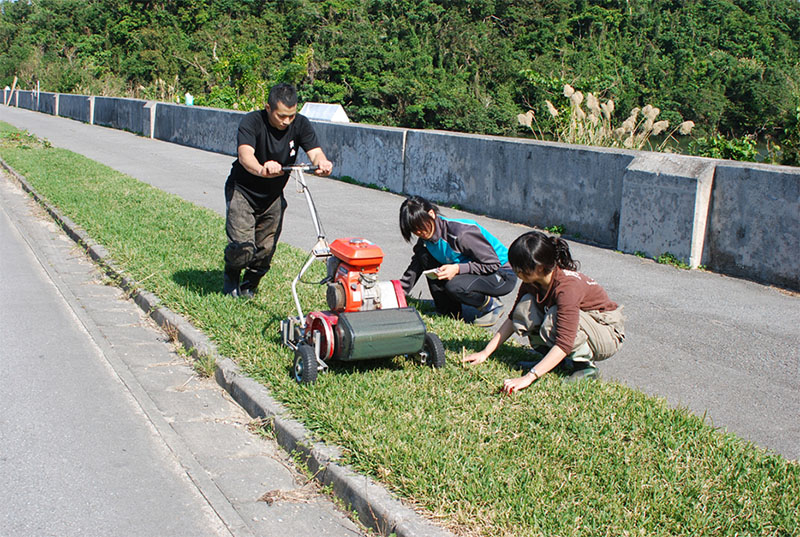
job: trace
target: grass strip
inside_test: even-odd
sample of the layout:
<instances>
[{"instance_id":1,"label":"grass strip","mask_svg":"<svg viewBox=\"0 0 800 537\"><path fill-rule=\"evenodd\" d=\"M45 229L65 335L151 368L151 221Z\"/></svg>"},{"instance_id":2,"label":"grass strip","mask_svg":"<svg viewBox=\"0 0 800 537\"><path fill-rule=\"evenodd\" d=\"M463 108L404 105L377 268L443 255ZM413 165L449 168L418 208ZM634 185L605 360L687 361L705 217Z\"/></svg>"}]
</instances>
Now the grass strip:
<instances>
[{"instance_id":1,"label":"grass strip","mask_svg":"<svg viewBox=\"0 0 800 537\"><path fill-rule=\"evenodd\" d=\"M425 315L427 325L443 339L451 364L439 371L400 358L336 365L313 386L300 386L290 379L291 353L279 343L279 321L294 312L289 288L306 254L281 243L257 298L247 302L221 296L224 221L220 216L73 153L53 147L0 122L0 156L23 175L47 198L106 248L119 266L211 337L222 353L235 359L249 375L261 382L322 440L342 446L346 463L378 480L456 532L465 535L782 535L800 535L800 465L711 427L687 411L614 382L566 383L551 374L531 388L512 397L501 397L496 390L512 372L513 364L527 355L525 349L509 347L480 368L463 369L456 364L462 353L482 348L487 336L483 330L450 320ZM305 308L325 309L321 286L301 286ZM323 276L321 263L309 280Z\"/></svg>"}]
</instances>

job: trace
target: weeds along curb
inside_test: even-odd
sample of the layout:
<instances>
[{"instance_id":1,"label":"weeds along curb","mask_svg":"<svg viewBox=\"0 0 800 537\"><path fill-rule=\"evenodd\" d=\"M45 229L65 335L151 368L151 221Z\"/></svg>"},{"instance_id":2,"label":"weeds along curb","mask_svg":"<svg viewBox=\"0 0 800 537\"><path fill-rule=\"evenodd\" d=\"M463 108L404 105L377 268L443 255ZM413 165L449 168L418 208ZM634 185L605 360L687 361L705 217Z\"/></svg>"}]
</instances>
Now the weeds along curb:
<instances>
[{"instance_id":1,"label":"weeds along curb","mask_svg":"<svg viewBox=\"0 0 800 537\"><path fill-rule=\"evenodd\" d=\"M324 486L330 487L335 495L350 509L354 510L363 524L383 535L395 535L399 537L452 537L451 533L436 526L397 499L382 486L338 462L341 456L338 448L314 441L313 437L303 424L292 419L288 411L272 397L266 387L243 374L237 364L229 358L220 355L212 341L186 319L160 304L160 300L151 292L141 289L135 281L127 277L114 263L105 247L94 242L88 234L41 196L25 178L0 158L0 164L44 209L72 240L84 249L96 264L122 289L129 295L140 308L158 324L168 337L179 342L194 357L213 357L216 364L215 379L251 417L262 419L271 429L277 441L288 453L298 455L315 479Z\"/></svg>"}]
</instances>

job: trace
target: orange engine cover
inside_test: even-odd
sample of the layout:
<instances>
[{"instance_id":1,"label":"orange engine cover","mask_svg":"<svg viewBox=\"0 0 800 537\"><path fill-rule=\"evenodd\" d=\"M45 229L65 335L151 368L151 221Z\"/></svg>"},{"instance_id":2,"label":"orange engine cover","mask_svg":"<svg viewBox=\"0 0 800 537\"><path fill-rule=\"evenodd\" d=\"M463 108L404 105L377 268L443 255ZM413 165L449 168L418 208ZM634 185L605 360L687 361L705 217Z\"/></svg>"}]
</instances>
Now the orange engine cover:
<instances>
[{"instance_id":1,"label":"orange engine cover","mask_svg":"<svg viewBox=\"0 0 800 537\"><path fill-rule=\"evenodd\" d=\"M337 239L330 244L330 252L337 258L362 272L369 273L374 273L378 272L383 256L382 249L377 245L361 238L345 238L343 239Z\"/></svg>"},{"instance_id":2,"label":"orange engine cover","mask_svg":"<svg viewBox=\"0 0 800 537\"><path fill-rule=\"evenodd\" d=\"M363 292L364 290L361 280L361 273L355 268L345 263L341 263L337 271L335 281L341 285L341 288L344 293L344 311L359 311L362 306L364 298Z\"/></svg>"}]
</instances>

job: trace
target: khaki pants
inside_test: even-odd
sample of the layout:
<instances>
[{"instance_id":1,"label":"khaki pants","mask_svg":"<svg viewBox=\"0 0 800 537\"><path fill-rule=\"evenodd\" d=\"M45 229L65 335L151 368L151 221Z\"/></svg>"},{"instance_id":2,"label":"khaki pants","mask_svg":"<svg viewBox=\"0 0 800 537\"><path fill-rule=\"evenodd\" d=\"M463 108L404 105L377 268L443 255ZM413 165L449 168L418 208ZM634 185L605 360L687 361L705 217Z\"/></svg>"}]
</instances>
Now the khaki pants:
<instances>
[{"instance_id":1,"label":"khaki pants","mask_svg":"<svg viewBox=\"0 0 800 537\"><path fill-rule=\"evenodd\" d=\"M572 350L567 356L574 361L592 362L607 359L618 351L624 340L624 317L622 313L623 306L619 306L616 310L604 312L594 311L580 311L579 327ZM527 336L532 347L543 345L550 347L555 345L556 336L555 323L557 310L556 306L548 307L544 313L538 308L534 295L525 294L512 312L512 320L517 333L522 336Z\"/></svg>"}]
</instances>

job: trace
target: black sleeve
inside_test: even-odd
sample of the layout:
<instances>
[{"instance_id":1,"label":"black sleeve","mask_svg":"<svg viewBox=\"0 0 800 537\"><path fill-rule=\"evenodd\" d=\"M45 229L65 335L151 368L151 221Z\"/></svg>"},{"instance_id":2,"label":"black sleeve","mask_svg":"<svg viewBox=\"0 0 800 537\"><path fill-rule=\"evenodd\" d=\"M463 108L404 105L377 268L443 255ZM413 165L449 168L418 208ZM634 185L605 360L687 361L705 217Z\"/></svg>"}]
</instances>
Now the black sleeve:
<instances>
[{"instance_id":1,"label":"black sleeve","mask_svg":"<svg viewBox=\"0 0 800 537\"><path fill-rule=\"evenodd\" d=\"M408 295L419 279L423 271L433 267L429 261L431 257L428 253L423 243L422 239L419 239L413 249L413 255L410 263L400 280L401 285L406 295Z\"/></svg>"},{"instance_id":2,"label":"black sleeve","mask_svg":"<svg viewBox=\"0 0 800 537\"><path fill-rule=\"evenodd\" d=\"M298 115L295 120L297 124L296 139L299 146L306 152L312 149L320 147L316 134L310 120L304 116Z\"/></svg>"},{"instance_id":3,"label":"black sleeve","mask_svg":"<svg viewBox=\"0 0 800 537\"><path fill-rule=\"evenodd\" d=\"M259 119L257 115L251 112L245 115L240 122L237 133L237 148L241 145L249 145L255 149L257 143L258 121Z\"/></svg>"}]
</instances>

